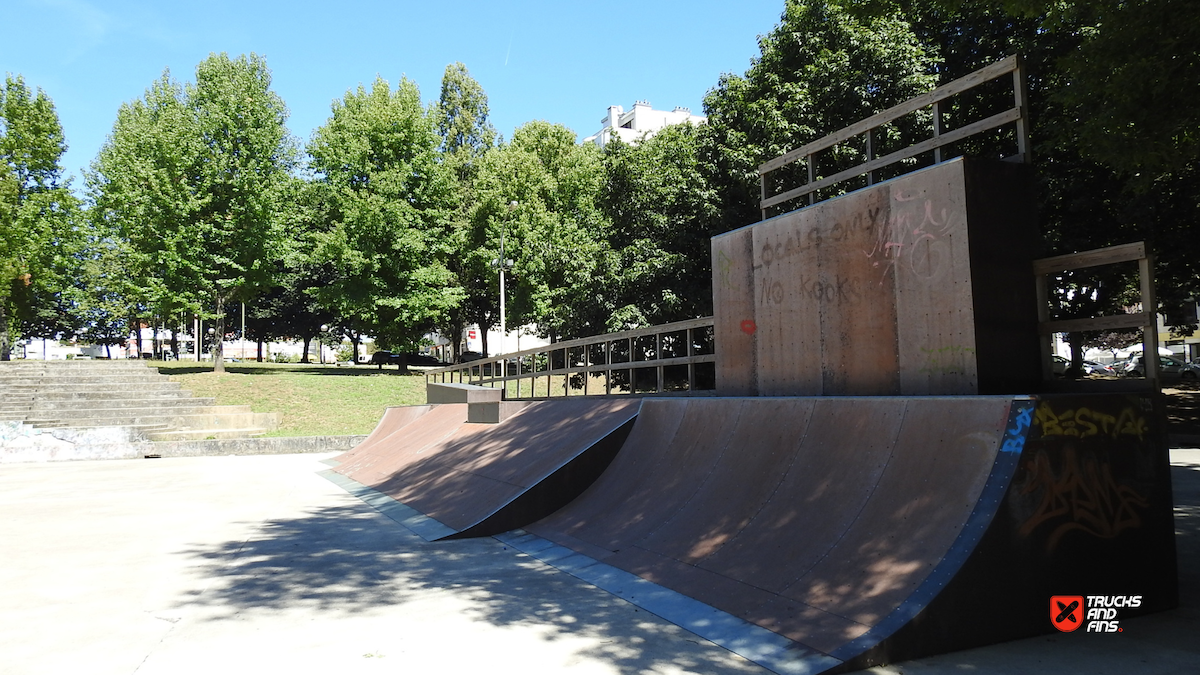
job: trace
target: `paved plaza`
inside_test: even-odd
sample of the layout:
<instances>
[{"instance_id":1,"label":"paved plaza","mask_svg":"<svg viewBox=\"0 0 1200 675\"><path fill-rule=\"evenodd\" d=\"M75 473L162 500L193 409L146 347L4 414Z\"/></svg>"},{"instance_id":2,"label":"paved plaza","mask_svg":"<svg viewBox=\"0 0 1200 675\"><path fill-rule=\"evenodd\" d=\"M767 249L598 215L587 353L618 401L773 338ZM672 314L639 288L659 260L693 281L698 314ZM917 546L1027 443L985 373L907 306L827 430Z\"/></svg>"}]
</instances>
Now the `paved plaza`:
<instances>
[{"instance_id":1,"label":"paved plaza","mask_svg":"<svg viewBox=\"0 0 1200 675\"><path fill-rule=\"evenodd\" d=\"M314 454L47 463L0 466L0 675L75 674L286 673L768 673L765 669L641 609L490 538L440 543L427 542L319 475L331 454ZM1195 673L1200 665L1200 449L1173 451L1182 608L1168 613L1124 621L1122 634L1058 634L874 669L877 673Z\"/></svg>"}]
</instances>

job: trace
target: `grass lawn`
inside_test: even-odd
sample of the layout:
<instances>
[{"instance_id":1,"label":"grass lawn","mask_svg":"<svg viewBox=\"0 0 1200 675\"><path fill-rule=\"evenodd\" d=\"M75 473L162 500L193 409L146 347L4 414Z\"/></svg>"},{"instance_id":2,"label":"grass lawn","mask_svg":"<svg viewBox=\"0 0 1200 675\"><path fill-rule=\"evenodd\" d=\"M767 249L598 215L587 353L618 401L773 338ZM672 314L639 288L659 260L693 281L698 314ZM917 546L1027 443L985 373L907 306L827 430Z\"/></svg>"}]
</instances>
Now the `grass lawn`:
<instances>
[{"instance_id":1,"label":"grass lawn","mask_svg":"<svg viewBox=\"0 0 1200 675\"><path fill-rule=\"evenodd\" d=\"M250 405L254 412L277 412L281 414L281 427L267 436L299 436L367 434L374 428L387 406L421 404L425 402L424 374L416 369L405 375L399 374L396 368L356 367L262 363L227 363L224 375L213 374L211 365L184 362L155 362L157 369L197 397L214 397L218 405Z\"/></svg>"}]
</instances>

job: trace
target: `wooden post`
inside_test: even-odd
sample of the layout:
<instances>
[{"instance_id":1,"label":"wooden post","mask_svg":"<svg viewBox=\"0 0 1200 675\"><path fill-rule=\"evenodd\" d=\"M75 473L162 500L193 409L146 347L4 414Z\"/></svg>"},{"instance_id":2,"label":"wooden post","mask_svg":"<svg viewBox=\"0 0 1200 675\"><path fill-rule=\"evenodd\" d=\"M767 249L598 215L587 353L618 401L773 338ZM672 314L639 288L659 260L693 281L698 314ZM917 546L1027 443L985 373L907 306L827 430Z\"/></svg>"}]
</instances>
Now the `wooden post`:
<instances>
[{"instance_id":1,"label":"wooden post","mask_svg":"<svg viewBox=\"0 0 1200 675\"><path fill-rule=\"evenodd\" d=\"M611 350L611 341L604 342L605 360L607 366L606 375L605 391L606 395L611 395L611 381L612 373Z\"/></svg>"},{"instance_id":2,"label":"wooden post","mask_svg":"<svg viewBox=\"0 0 1200 675\"><path fill-rule=\"evenodd\" d=\"M874 138L874 129L868 129L866 132L866 159L869 164L875 157ZM875 172L870 170L867 174L867 184L872 186L875 182Z\"/></svg>"},{"instance_id":3,"label":"wooden post","mask_svg":"<svg viewBox=\"0 0 1200 675\"><path fill-rule=\"evenodd\" d=\"M1145 257L1139 260L1139 266L1141 289L1141 299L1143 310L1146 314L1148 323L1143 328L1143 362L1145 369L1145 377L1156 391L1160 388L1158 344L1157 313L1156 299L1154 291L1154 272L1153 268L1154 256L1148 253Z\"/></svg>"},{"instance_id":4,"label":"wooden post","mask_svg":"<svg viewBox=\"0 0 1200 675\"><path fill-rule=\"evenodd\" d=\"M760 205L767 199L767 179L768 174L760 174ZM760 208L761 216L761 220L765 221L767 218L767 208Z\"/></svg>"},{"instance_id":5,"label":"wooden post","mask_svg":"<svg viewBox=\"0 0 1200 675\"><path fill-rule=\"evenodd\" d=\"M942 135L943 131L943 123L941 111L941 101L936 101L932 103L933 126L933 137L936 139ZM937 164L943 161L942 147L938 144L934 149L934 163Z\"/></svg>"},{"instance_id":6,"label":"wooden post","mask_svg":"<svg viewBox=\"0 0 1200 675\"><path fill-rule=\"evenodd\" d=\"M1014 96L1014 105L1019 110L1020 116L1016 123L1016 131L1018 147L1018 157L1020 162L1028 164L1032 162L1031 144L1029 139L1030 131L1027 82L1022 56L1016 55L1016 66L1013 72Z\"/></svg>"},{"instance_id":7,"label":"wooden post","mask_svg":"<svg viewBox=\"0 0 1200 675\"><path fill-rule=\"evenodd\" d=\"M689 359L688 366L688 392L694 392L696 388L695 381L695 363ZM694 355L694 340L693 329L689 328L686 332L687 348L687 356L691 359Z\"/></svg>"},{"instance_id":8,"label":"wooden post","mask_svg":"<svg viewBox=\"0 0 1200 675\"><path fill-rule=\"evenodd\" d=\"M657 392L661 394L664 390L664 384L663 380L664 376L664 367L660 365L656 367L657 379ZM662 356L662 333L656 333L655 359L661 362Z\"/></svg>"},{"instance_id":9,"label":"wooden post","mask_svg":"<svg viewBox=\"0 0 1200 675\"><path fill-rule=\"evenodd\" d=\"M1036 274L1035 279L1038 319L1039 325L1050 320L1048 302L1049 304L1047 277L1043 274ZM1053 380L1052 350L1053 334L1039 334L1039 341L1041 349L1042 371L1043 380L1048 381Z\"/></svg>"},{"instance_id":10,"label":"wooden post","mask_svg":"<svg viewBox=\"0 0 1200 675\"><path fill-rule=\"evenodd\" d=\"M815 159L814 155L811 154L807 156L808 184L812 184L816 180ZM808 199L809 205L815 204L815 198L816 194L815 191L808 194Z\"/></svg>"}]
</instances>

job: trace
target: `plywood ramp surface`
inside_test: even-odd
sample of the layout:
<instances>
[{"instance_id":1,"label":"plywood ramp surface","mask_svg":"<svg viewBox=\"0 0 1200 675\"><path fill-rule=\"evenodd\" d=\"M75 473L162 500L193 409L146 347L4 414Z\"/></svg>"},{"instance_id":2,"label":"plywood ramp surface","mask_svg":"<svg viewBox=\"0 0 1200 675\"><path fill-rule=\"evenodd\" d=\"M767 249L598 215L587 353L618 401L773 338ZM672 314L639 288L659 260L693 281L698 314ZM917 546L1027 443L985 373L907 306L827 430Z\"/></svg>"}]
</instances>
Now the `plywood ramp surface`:
<instances>
[{"instance_id":1,"label":"plywood ramp surface","mask_svg":"<svg viewBox=\"0 0 1200 675\"><path fill-rule=\"evenodd\" d=\"M635 419L640 401L635 399L580 399L535 402L499 424L473 424L466 421L466 404L441 404L360 450L350 451L335 471L386 494L459 532L468 530L530 493L553 475L562 476L576 460Z\"/></svg>"},{"instance_id":2,"label":"plywood ramp surface","mask_svg":"<svg viewBox=\"0 0 1200 675\"><path fill-rule=\"evenodd\" d=\"M986 484L1008 424L1011 398L812 397L808 398L723 398L676 400L647 399L625 446L606 472L572 504L524 529L673 589L827 654L869 630L907 599L950 550Z\"/></svg>"}]
</instances>

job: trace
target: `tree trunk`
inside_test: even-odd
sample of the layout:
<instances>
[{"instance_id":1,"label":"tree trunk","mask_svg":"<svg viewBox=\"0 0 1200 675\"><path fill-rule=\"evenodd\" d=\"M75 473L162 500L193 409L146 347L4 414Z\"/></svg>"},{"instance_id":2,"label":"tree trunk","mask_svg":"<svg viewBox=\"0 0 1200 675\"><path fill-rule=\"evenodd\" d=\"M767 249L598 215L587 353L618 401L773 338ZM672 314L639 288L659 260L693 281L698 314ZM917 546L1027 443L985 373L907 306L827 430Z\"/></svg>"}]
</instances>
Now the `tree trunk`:
<instances>
[{"instance_id":1,"label":"tree trunk","mask_svg":"<svg viewBox=\"0 0 1200 675\"><path fill-rule=\"evenodd\" d=\"M481 352L485 358L490 357L488 346L488 328L481 325L479 327L481 335Z\"/></svg>"},{"instance_id":2,"label":"tree trunk","mask_svg":"<svg viewBox=\"0 0 1200 675\"><path fill-rule=\"evenodd\" d=\"M356 331L351 333L351 339L353 355L352 356L354 366L359 362L359 351L361 340L361 335Z\"/></svg>"},{"instance_id":3,"label":"tree trunk","mask_svg":"<svg viewBox=\"0 0 1200 675\"><path fill-rule=\"evenodd\" d=\"M11 361L11 340L8 325L8 314L7 299L0 301L0 361Z\"/></svg>"},{"instance_id":4,"label":"tree trunk","mask_svg":"<svg viewBox=\"0 0 1200 675\"><path fill-rule=\"evenodd\" d=\"M140 319L135 316L131 316L131 323L133 327L135 335L135 342L137 354L136 359L142 359L143 348Z\"/></svg>"},{"instance_id":5,"label":"tree trunk","mask_svg":"<svg viewBox=\"0 0 1200 675\"><path fill-rule=\"evenodd\" d=\"M1084 348L1084 334L1077 332L1067 334L1067 341L1071 350L1071 358L1069 367L1066 369L1065 376L1072 379L1078 379L1084 376L1083 360Z\"/></svg>"},{"instance_id":6,"label":"tree trunk","mask_svg":"<svg viewBox=\"0 0 1200 675\"><path fill-rule=\"evenodd\" d=\"M223 359L223 344L225 315L224 306L224 298L222 294L218 293L216 300L216 320L213 345L214 373L223 374L225 370Z\"/></svg>"},{"instance_id":7,"label":"tree trunk","mask_svg":"<svg viewBox=\"0 0 1200 675\"><path fill-rule=\"evenodd\" d=\"M309 351L312 339L312 335L306 335L303 339L303 346L302 358L300 363L305 364L312 363L309 359Z\"/></svg>"},{"instance_id":8,"label":"tree trunk","mask_svg":"<svg viewBox=\"0 0 1200 675\"><path fill-rule=\"evenodd\" d=\"M257 352L256 361L260 363L263 362L263 341L260 337L257 341Z\"/></svg>"},{"instance_id":9,"label":"tree trunk","mask_svg":"<svg viewBox=\"0 0 1200 675\"><path fill-rule=\"evenodd\" d=\"M180 355L178 335L180 331L180 327L177 325L171 330L171 351L176 361L180 361Z\"/></svg>"}]
</instances>

